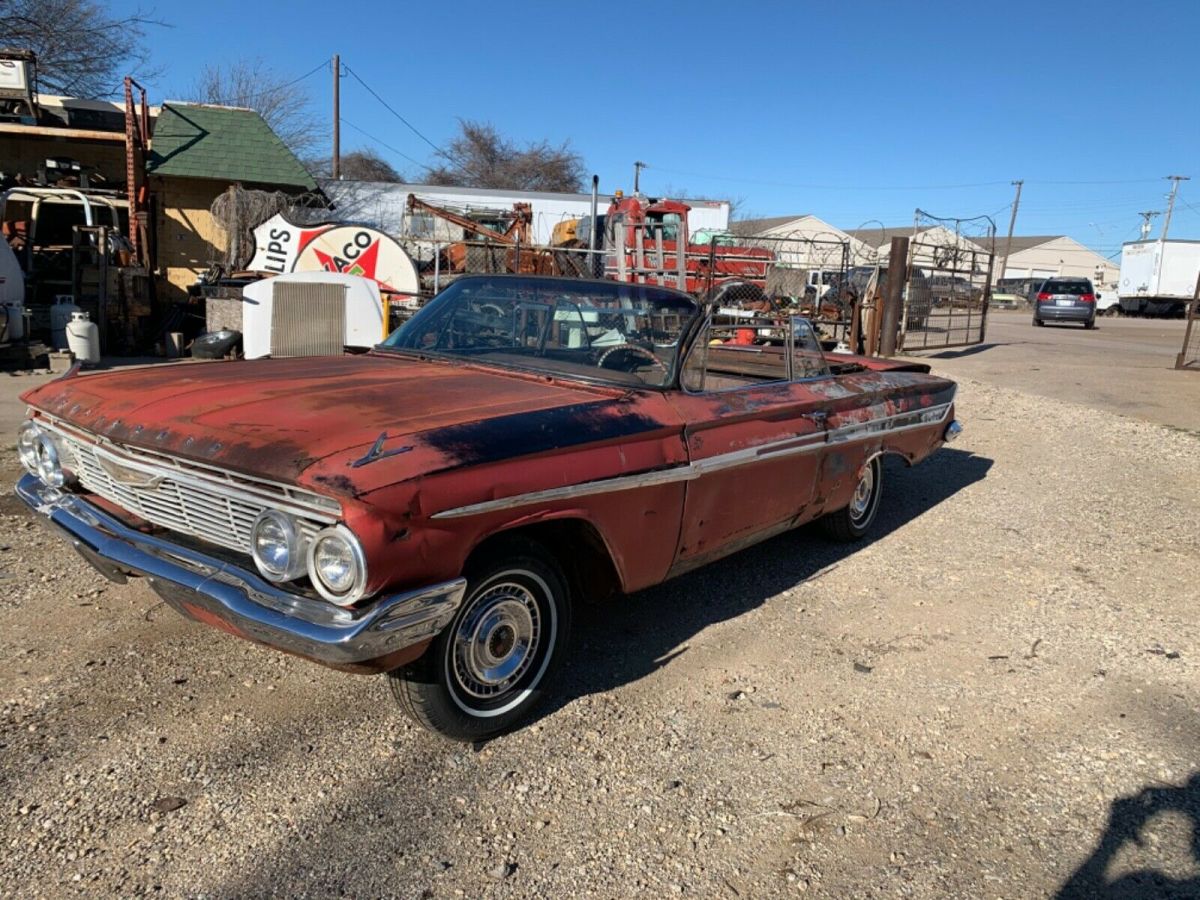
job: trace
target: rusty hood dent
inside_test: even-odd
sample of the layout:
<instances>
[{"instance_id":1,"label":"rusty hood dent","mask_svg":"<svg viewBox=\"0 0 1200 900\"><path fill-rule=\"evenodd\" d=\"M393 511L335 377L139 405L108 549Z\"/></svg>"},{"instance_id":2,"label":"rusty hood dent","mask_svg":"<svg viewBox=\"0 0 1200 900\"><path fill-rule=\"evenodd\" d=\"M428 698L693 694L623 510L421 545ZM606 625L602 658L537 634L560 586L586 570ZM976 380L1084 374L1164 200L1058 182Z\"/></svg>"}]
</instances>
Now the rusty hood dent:
<instances>
[{"instance_id":1,"label":"rusty hood dent","mask_svg":"<svg viewBox=\"0 0 1200 900\"><path fill-rule=\"evenodd\" d=\"M21 398L37 410L115 442L140 447L275 480L304 484L348 496L378 486L384 468L392 480L497 458L554 449L568 435L603 440L618 421L617 431L650 430L657 424L620 413L620 391L471 366L390 355L370 354L335 358L272 359L142 368L61 379L27 393ZM371 453L388 464L351 465ZM519 446L511 443L518 433L525 435Z\"/></svg>"}]
</instances>

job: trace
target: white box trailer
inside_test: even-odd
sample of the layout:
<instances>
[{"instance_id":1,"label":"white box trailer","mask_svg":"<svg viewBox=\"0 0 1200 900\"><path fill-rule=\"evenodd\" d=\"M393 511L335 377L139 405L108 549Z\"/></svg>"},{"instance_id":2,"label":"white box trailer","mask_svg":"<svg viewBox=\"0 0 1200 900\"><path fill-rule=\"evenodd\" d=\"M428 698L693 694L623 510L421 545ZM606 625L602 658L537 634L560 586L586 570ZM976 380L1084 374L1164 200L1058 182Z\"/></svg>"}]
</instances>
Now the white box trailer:
<instances>
[{"instance_id":1,"label":"white box trailer","mask_svg":"<svg viewBox=\"0 0 1200 900\"><path fill-rule=\"evenodd\" d=\"M1181 313L1193 296L1200 273L1200 240L1144 240L1128 242L1123 245L1118 288L1119 301L1122 311L1129 314L1168 315Z\"/></svg>"}]
</instances>

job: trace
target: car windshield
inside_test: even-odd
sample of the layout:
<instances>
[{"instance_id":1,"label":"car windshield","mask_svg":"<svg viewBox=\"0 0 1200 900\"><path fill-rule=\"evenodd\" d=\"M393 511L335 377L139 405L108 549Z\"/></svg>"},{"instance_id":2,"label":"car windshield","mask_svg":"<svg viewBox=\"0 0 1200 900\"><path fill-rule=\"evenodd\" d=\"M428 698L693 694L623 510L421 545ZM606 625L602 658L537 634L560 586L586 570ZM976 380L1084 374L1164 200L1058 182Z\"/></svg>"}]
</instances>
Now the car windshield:
<instances>
[{"instance_id":1,"label":"car windshield","mask_svg":"<svg viewBox=\"0 0 1200 900\"><path fill-rule=\"evenodd\" d=\"M680 340L699 311L695 302L682 293L647 285L526 276L473 276L457 279L382 343L379 348L458 358L626 385L660 387L672 382L677 365Z\"/></svg>"}]
</instances>

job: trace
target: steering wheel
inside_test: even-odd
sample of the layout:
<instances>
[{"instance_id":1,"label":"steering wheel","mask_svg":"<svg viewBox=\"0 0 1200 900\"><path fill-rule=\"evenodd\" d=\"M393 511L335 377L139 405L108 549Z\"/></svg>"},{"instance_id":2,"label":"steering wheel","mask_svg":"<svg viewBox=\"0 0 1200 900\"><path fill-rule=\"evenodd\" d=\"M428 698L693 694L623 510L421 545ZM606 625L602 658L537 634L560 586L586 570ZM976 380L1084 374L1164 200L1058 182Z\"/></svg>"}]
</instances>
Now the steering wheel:
<instances>
[{"instance_id":1,"label":"steering wheel","mask_svg":"<svg viewBox=\"0 0 1200 900\"><path fill-rule=\"evenodd\" d=\"M668 368L660 359L647 349L639 345L628 343L621 343L608 348L601 354L597 361L597 366L602 368L619 369L618 365L607 365L608 360L616 353L621 352L632 354L645 358L652 365L658 366L665 372Z\"/></svg>"}]
</instances>

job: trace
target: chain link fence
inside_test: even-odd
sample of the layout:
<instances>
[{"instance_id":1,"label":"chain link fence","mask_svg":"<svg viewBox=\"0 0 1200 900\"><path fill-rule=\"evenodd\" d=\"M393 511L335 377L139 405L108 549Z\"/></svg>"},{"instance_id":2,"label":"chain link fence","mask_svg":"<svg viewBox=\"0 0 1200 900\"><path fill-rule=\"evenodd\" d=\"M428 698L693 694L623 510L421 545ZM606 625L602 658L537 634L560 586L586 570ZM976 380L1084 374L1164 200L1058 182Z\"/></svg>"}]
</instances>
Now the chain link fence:
<instances>
[{"instance_id":1,"label":"chain link fence","mask_svg":"<svg viewBox=\"0 0 1200 900\"><path fill-rule=\"evenodd\" d=\"M770 237L737 237L727 234L705 234L706 244L687 244L680 254L676 233L667 228L648 226L617 229L597 241L601 248L591 249L576 238L558 246L531 245L506 239L471 236L458 241L401 234L399 240L417 265L422 299L431 297L460 276L483 274L537 274L649 283L676 288L724 309L748 309L762 314L799 315L812 319L822 339L832 346L849 340L851 324L850 282L854 267L849 243L843 240L794 236Z\"/></svg>"},{"instance_id":2,"label":"chain link fence","mask_svg":"<svg viewBox=\"0 0 1200 900\"><path fill-rule=\"evenodd\" d=\"M723 313L748 310L763 316L801 316L811 321L823 345L856 352L876 352L889 266L888 247L873 248L834 234L737 235L726 232L704 232L690 241L677 223L650 222L600 227L601 234L590 236L590 221L583 219L550 246L524 241L512 231L494 236L466 231L456 241L444 227L400 234L399 240L418 265L422 298L429 298L460 276L480 274L536 274L657 284L685 291ZM994 254L995 228L990 218L944 219L919 212L905 265L904 307L896 346L908 351L968 345L984 340Z\"/></svg>"}]
</instances>

